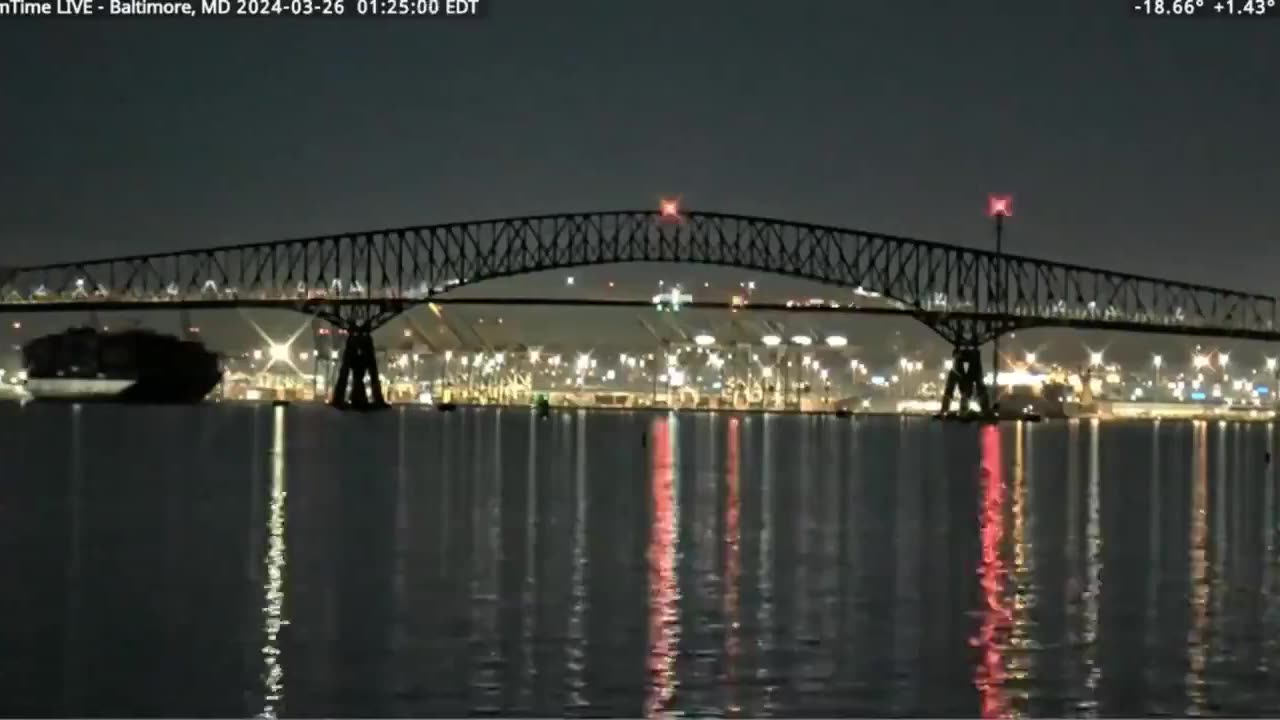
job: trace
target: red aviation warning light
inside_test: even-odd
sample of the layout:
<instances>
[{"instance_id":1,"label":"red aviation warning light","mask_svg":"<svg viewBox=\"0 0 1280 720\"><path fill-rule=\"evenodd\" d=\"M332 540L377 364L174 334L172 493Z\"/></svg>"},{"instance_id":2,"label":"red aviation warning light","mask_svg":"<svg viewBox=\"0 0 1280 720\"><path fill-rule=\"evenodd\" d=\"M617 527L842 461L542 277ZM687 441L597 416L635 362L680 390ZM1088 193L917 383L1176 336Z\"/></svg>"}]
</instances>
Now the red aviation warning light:
<instances>
[{"instance_id":1,"label":"red aviation warning light","mask_svg":"<svg viewBox=\"0 0 1280 720\"><path fill-rule=\"evenodd\" d=\"M988 199L988 213L990 217L1008 217L1012 216L1012 197L1008 195L999 195L991 194Z\"/></svg>"},{"instance_id":2,"label":"red aviation warning light","mask_svg":"<svg viewBox=\"0 0 1280 720\"><path fill-rule=\"evenodd\" d=\"M678 220L680 219L679 199L662 199L660 202L660 214L662 218Z\"/></svg>"}]
</instances>

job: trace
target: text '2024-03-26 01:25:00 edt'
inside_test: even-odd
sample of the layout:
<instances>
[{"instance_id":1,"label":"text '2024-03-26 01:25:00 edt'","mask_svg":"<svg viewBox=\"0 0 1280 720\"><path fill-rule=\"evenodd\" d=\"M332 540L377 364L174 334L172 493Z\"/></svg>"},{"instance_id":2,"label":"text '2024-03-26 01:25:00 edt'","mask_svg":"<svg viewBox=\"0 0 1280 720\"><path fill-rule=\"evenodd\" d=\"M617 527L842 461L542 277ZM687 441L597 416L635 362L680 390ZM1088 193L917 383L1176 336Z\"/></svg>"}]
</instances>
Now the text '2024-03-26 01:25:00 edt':
<instances>
[{"instance_id":1,"label":"text '2024-03-26 01:25:00 edt'","mask_svg":"<svg viewBox=\"0 0 1280 720\"><path fill-rule=\"evenodd\" d=\"M0 0L0 20L7 18L208 18L389 18L456 19L485 17L491 0Z\"/></svg>"}]
</instances>

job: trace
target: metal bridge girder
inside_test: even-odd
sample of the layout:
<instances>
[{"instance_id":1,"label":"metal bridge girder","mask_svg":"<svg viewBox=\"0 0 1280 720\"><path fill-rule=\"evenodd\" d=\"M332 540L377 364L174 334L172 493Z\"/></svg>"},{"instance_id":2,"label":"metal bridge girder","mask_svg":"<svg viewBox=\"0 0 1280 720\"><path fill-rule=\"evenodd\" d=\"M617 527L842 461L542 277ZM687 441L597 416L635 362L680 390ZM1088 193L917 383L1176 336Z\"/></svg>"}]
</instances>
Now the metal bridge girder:
<instances>
[{"instance_id":1,"label":"metal bridge girder","mask_svg":"<svg viewBox=\"0 0 1280 720\"><path fill-rule=\"evenodd\" d=\"M361 300L380 304L421 302L463 285L539 271L628 262L706 263L788 276L830 285L874 291L912 310L1008 318L1021 327L1064 325L1170 332L1192 329L1200 333L1277 340L1275 298L1191 284L855 230L720 213L688 213L677 221L648 210L539 216L435 225L22 268L0 273L0 305L56 305L95 302L227 302L267 300L301 304L301 308Z\"/></svg>"}]
</instances>

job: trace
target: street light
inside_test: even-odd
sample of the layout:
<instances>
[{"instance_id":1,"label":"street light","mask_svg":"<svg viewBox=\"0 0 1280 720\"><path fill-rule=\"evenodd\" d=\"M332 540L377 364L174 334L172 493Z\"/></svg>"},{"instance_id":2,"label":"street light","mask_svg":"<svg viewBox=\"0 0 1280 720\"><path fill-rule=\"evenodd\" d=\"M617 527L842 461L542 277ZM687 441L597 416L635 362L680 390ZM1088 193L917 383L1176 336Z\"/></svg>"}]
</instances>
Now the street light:
<instances>
[{"instance_id":1,"label":"street light","mask_svg":"<svg viewBox=\"0 0 1280 720\"><path fill-rule=\"evenodd\" d=\"M1101 367L1103 364L1103 352L1099 351L1090 351L1090 366L1095 367Z\"/></svg>"},{"instance_id":2,"label":"street light","mask_svg":"<svg viewBox=\"0 0 1280 720\"><path fill-rule=\"evenodd\" d=\"M1036 357L1037 357L1035 352L1026 352L1025 355L1026 363L1029 365L1034 365L1036 362Z\"/></svg>"},{"instance_id":3,"label":"street light","mask_svg":"<svg viewBox=\"0 0 1280 720\"><path fill-rule=\"evenodd\" d=\"M1271 395L1273 402L1280 402L1276 399L1277 389L1276 385L1280 385L1280 367L1276 357L1267 357L1265 361L1267 369L1272 372L1273 380L1270 389Z\"/></svg>"}]
</instances>

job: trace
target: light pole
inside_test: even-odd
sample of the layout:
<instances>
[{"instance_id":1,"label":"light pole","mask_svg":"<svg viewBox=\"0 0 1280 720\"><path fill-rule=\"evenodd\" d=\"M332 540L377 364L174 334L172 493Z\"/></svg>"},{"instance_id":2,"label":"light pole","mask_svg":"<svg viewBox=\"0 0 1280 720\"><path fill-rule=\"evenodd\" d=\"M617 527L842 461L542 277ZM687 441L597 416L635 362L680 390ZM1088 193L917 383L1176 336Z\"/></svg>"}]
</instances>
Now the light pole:
<instances>
[{"instance_id":1,"label":"light pole","mask_svg":"<svg viewBox=\"0 0 1280 720\"><path fill-rule=\"evenodd\" d=\"M1280 384L1280 365L1276 357L1267 357L1265 362L1268 370L1272 372L1273 381L1269 390L1273 401L1273 406L1280 402L1277 398L1277 384Z\"/></svg>"},{"instance_id":2,"label":"light pole","mask_svg":"<svg viewBox=\"0 0 1280 720\"><path fill-rule=\"evenodd\" d=\"M1007 313L1006 269L1002 256L1003 219L1012 215L1012 198L1008 195L999 195L991 194L988 199L988 215L994 219L996 277L996 310L1001 313ZM994 404L998 404L1000 389L999 373L1000 369L999 337L998 333L993 340L992 362L994 397Z\"/></svg>"}]
</instances>

